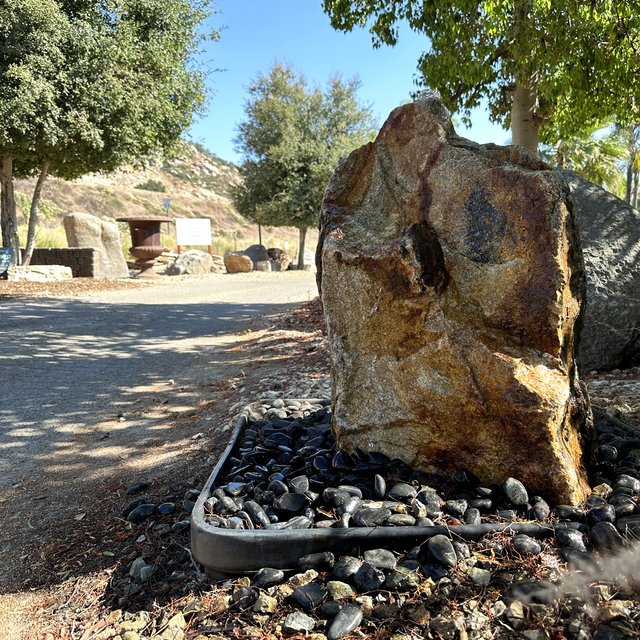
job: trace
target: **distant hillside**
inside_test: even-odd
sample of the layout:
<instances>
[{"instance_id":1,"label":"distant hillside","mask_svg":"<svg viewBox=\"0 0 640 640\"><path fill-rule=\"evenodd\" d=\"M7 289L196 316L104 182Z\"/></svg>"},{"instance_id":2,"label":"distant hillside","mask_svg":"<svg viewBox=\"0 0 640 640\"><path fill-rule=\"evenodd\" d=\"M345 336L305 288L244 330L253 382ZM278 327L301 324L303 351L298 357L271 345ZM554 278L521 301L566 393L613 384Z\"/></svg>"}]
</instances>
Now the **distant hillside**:
<instances>
[{"instance_id":1,"label":"distant hillside","mask_svg":"<svg viewBox=\"0 0 640 640\"><path fill-rule=\"evenodd\" d=\"M227 248L240 249L258 242L258 226L249 223L235 211L229 197L228 189L242 180L235 165L219 158L200 145L190 143L184 156L163 165L149 160L144 170L136 170L131 167L106 176L91 174L72 182L49 177L42 192L40 226L36 241L36 246L66 246L66 240L62 226L62 216L72 212L86 212L105 220L132 215L166 215L179 218L211 218L216 252L221 253ZM263 244L270 245L272 241L289 241L293 253L298 241L298 229L262 227ZM35 180L16 180L15 185L18 210L27 213ZM127 225L121 223L123 246L130 246ZM318 234L313 229L308 236L307 245L314 249ZM22 226L21 239L26 232L26 218L19 213L19 222ZM170 248L176 247L172 237L165 237L165 244ZM168 213L163 208L163 198L169 198L171 203Z\"/></svg>"}]
</instances>

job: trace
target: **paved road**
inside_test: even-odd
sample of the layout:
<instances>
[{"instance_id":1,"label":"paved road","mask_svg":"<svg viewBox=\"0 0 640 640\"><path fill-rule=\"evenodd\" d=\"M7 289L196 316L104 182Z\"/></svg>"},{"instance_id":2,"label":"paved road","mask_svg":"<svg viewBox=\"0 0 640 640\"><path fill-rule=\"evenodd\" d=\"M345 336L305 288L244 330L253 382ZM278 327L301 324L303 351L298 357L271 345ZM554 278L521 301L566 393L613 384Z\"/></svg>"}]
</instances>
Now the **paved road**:
<instances>
[{"instance_id":1,"label":"paved road","mask_svg":"<svg viewBox=\"0 0 640 640\"><path fill-rule=\"evenodd\" d=\"M2 330L2 346L0 354L0 490L33 478L43 457L61 448L80 431L108 412L113 413L118 401L140 388L173 379L177 385L198 375L198 356L223 335L236 333L252 317L274 313L317 295L314 275L306 274L262 274L257 279L232 277L221 279L165 284L143 289L103 293L84 298L0 302L0 326Z\"/></svg>"}]
</instances>

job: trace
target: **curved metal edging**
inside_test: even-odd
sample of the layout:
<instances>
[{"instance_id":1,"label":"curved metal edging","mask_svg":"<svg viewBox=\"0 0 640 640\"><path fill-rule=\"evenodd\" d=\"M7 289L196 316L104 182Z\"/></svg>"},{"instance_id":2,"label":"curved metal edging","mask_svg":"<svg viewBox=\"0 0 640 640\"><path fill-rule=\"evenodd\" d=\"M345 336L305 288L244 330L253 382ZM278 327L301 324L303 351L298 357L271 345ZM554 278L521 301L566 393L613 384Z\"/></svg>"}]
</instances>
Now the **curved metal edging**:
<instances>
[{"instance_id":1,"label":"curved metal edging","mask_svg":"<svg viewBox=\"0 0 640 640\"><path fill-rule=\"evenodd\" d=\"M367 549L384 547L399 551L424 543L428 539L439 534L454 538L473 540L493 532L506 532L521 533L537 537L547 537L562 529L577 529L582 526L574 522L554 524L522 523L496 523L469 525L418 527L414 526L394 527L362 527L343 529L311 529L271 531L267 530L229 530L213 527L204 520L204 503L209 496L218 474L248 423L247 417L255 403L245 408L239 418L229 443L206 483L194 507L191 518L191 547L193 555L205 568L209 577L216 579L252 573L264 567L286 570L296 570L299 558L307 554L330 551L337 557L341 555L361 555ZM303 399L298 402L318 403L317 399Z\"/></svg>"}]
</instances>

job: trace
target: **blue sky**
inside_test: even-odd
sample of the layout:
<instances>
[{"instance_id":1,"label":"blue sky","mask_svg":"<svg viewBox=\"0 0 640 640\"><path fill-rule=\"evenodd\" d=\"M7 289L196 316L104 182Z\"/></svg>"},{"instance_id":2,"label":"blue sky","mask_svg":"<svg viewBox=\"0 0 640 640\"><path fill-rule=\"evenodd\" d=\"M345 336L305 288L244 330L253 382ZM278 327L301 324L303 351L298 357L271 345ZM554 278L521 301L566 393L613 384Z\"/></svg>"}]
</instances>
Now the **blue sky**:
<instances>
[{"instance_id":1,"label":"blue sky","mask_svg":"<svg viewBox=\"0 0 640 640\"><path fill-rule=\"evenodd\" d=\"M366 29L358 29L346 34L332 30L328 16L323 13L320 0L217 0L219 12L208 21L212 27L226 26L218 43L208 43L204 58L211 68L227 69L210 75L209 85L213 90L208 114L193 126L191 132L192 139L200 142L213 153L226 160L240 162L242 157L234 151L232 140L235 135L235 125L243 119L247 84L260 72L266 72L274 61L289 62L311 82L324 85L329 76L337 72L346 77L359 76L363 85L358 94L362 101L371 103L381 125L392 109L408 100L412 91L418 58L428 45L425 37L406 28L401 29L398 45L373 49L370 35ZM490 123L485 109L479 108L472 113L472 129L458 128L458 133L480 143L491 142L503 145L511 135L497 125Z\"/></svg>"}]
</instances>

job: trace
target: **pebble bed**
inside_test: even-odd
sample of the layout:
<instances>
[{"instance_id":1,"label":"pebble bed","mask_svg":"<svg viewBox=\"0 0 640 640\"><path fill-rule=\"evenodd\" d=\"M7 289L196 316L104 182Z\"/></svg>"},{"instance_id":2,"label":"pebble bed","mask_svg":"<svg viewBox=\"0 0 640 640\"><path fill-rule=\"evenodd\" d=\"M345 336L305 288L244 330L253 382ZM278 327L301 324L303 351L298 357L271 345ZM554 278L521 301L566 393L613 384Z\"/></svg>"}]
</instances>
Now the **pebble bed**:
<instances>
[{"instance_id":1,"label":"pebble bed","mask_svg":"<svg viewBox=\"0 0 640 640\"><path fill-rule=\"evenodd\" d=\"M422 637L448 639L518 637L534 640L570 638L603 640L640 637L640 546L640 432L613 417L597 411L598 463L591 471L593 492L582 506L552 505L541 496L534 496L514 477L499 485L484 486L469 472L461 469L452 479L428 475L378 453L336 451L330 429L331 403L277 399L252 406L243 435L218 476L218 485L205 502L206 519L211 526L235 530L312 528L448 526L450 535L436 535L411 549L378 548L365 551L362 557L336 557L329 551L300 558L296 570L286 572L266 566L252 576L231 579L214 587L215 604L190 603L198 618L191 637L266 636L272 632L334 640L345 637L382 637L394 640ZM549 538L535 538L525 534L503 532L468 541L456 533L456 526L526 522L564 524ZM133 522L170 511L175 505L143 505L133 501L122 514ZM133 582L147 580L152 571L142 560L129 573ZM188 512L193 509L198 491L189 491L182 506ZM175 535L187 529L189 521L182 519L170 528ZM244 616L242 631L238 624L238 616Z\"/></svg>"}]
</instances>

